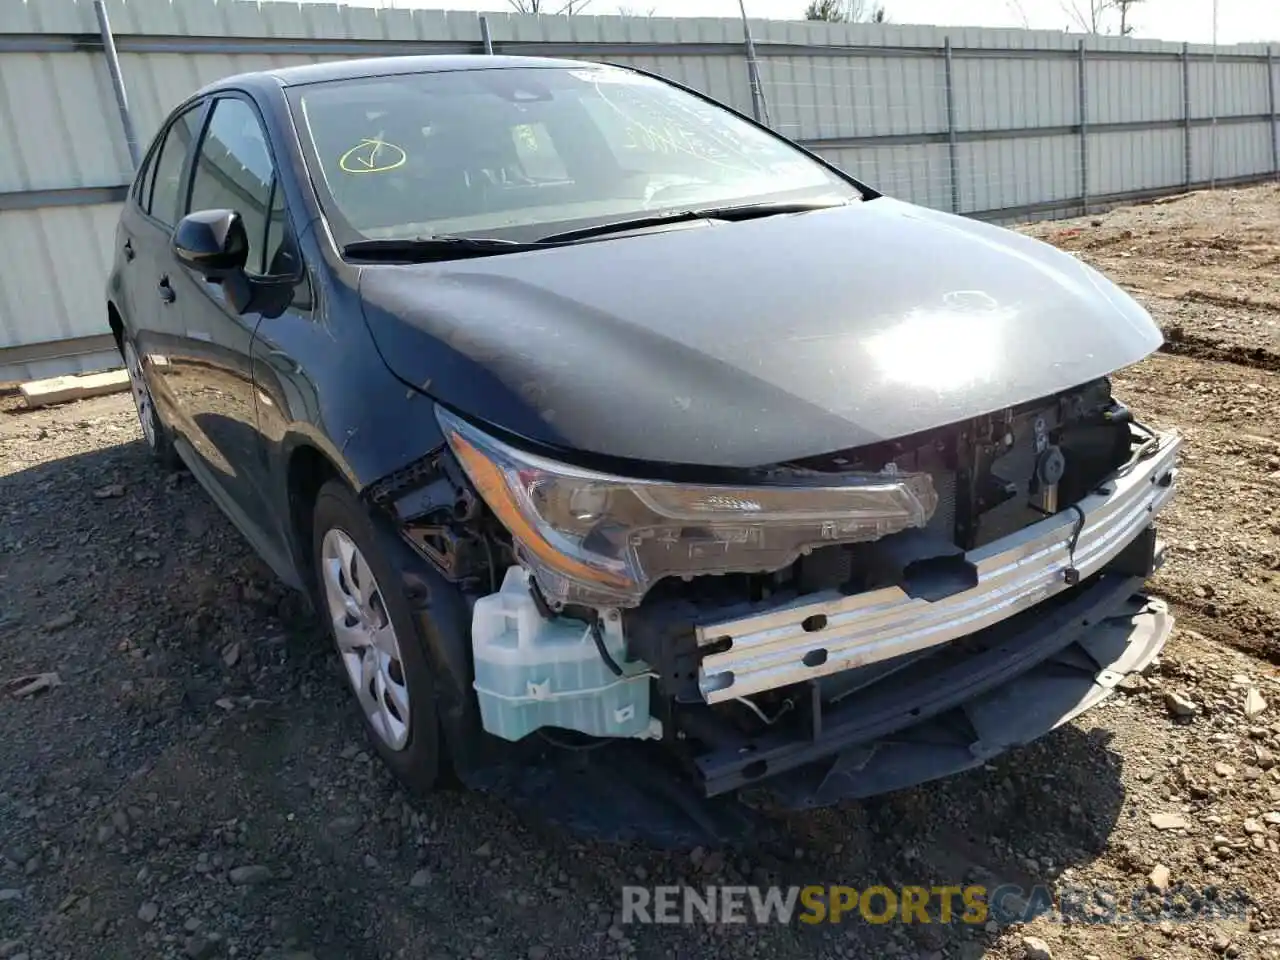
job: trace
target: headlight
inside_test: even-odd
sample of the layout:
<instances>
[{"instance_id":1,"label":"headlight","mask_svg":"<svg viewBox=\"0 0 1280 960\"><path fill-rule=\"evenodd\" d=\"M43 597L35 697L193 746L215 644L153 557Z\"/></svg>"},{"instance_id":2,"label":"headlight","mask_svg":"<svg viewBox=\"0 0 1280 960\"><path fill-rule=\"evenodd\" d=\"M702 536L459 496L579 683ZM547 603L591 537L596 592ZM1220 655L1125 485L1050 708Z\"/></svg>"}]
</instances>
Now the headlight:
<instances>
[{"instance_id":1,"label":"headlight","mask_svg":"<svg viewBox=\"0 0 1280 960\"><path fill-rule=\"evenodd\" d=\"M632 607L638 605L651 585L663 577L776 571L814 547L839 542L868 541L927 523L938 503L930 476L918 473L798 474L787 482L756 486L680 484L610 476L521 452L438 407L436 412L449 444L481 496L517 542L518 551L550 603Z\"/></svg>"}]
</instances>

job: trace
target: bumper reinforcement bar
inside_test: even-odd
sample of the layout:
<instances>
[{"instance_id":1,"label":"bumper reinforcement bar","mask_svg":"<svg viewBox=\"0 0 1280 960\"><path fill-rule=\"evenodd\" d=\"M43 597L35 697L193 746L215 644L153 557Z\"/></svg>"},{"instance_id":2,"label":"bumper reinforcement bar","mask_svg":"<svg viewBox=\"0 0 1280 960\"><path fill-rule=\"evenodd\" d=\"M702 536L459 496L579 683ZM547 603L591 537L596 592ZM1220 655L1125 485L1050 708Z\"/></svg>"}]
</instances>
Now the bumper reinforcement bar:
<instances>
[{"instance_id":1,"label":"bumper reinforcement bar","mask_svg":"<svg viewBox=\"0 0 1280 960\"><path fill-rule=\"evenodd\" d=\"M1152 519L1172 495L1181 438L1173 433L1158 435L1148 453L1074 505L1046 519L965 554L979 575L976 586L934 601L911 597L896 585L848 596L833 590L811 595L774 610L695 628L698 647L716 644L718 651L703 656L697 681L705 701L712 704L837 673L933 647L988 627L1044 601L1101 570L1151 524Z\"/></svg>"}]
</instances>

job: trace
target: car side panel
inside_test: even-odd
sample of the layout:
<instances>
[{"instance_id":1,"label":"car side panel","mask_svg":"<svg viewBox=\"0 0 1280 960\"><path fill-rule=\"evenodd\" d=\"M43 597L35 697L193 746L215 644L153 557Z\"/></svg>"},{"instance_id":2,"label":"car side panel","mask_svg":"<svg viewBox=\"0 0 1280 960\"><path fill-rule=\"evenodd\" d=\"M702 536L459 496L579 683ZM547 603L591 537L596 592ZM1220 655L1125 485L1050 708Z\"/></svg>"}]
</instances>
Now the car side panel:
<instances>
[{"instance_id":1,"label":"car side panel","mask_svg":"<svg viewBox=\"0 0 1280 960\"><path fill-rule=\"evenodd\" d=\"M117 256L109 289L149 368L153 395L162 418L179 438L187 437L203 415L192 416L205 389L223 392L218 385L189 374L198 369L235 371L241 416L235 418L249 446L224 458L261 497L253 522L222 486L202 476L202 485L286 582L299 586L297 571L306 568L308 545L299 545L293 529L289 487L289 463L303 445L318 451L356 492L425 456L444 442L429 398L395 377L378 351L365 321L358 293L360 270L340 260L318 228L323 229L284 98L276 88L258 86L240 91L251 94L261 111L307 274L305 293L279 317L242 317L250 326L235 343L220 345L187 335L201 324L187 323L173 307L206 300L205 308L218 309L201 279L190 275L171 258L171 232L128 203L121 217ZM158 281L167 274L176 297L172 304L162 301ZM133 237L134 259L127 262L120 250ZM193 460L195 443L187 442L186 459ZM224 91L209 88L203 96L209 100ZM250 383L251 410L243 404Z\"/></svg>"},{"instance_id":2,"label":"car side panel","mask_svg":"<svg viewBox=\"0 0 1280 960\"><path fill-rule=\"evenodd\" d=\"M252 338L262 315L252 310L241 314L231 305L223 286L186 267L170 252L168 273L170 302L161 303L183 346L179 359L169 368L182 406L186 435L208 476L203 479L220 486L234 504L240 525L254 528L245 532L271 542L268 499L258 485L263 452L257 429L257 415L250 356ZM234 209L243 216L257 262L248 265L254 275L261 270L274 165L256 112L247 96L215 95L202 136L197 141L189 194L179 212L221 208Z\"/></svg>"},{"instance_id":3,"label":"car side panel","mask_svg":"<svg viewBox=\"0 0 1280 960\"><path fill-rule=\"evenodd\" d=\"M311 310L292 309L260 323L253 345L253 374L257 393L259 430L266 450L268 485L275 491L274 514L286 534L289 517L289 466L299 446L314 448L357 493L376 480L425 456L443 441L430 400L394 377L384 363L363 320L354 288L359 273L346 265L327 263L313 230L306 231L298 243L309 267ZM295 550L307 551L307 544L294 544Z\"/></svg>"}]
</instances>

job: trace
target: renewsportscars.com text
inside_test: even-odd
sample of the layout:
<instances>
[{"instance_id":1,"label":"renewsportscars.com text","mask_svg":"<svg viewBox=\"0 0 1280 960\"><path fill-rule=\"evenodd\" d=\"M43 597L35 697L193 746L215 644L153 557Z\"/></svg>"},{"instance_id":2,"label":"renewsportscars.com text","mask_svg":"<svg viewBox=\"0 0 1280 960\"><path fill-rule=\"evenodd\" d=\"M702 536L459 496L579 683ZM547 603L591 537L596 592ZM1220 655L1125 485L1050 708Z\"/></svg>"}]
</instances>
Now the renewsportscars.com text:
<instances>
[{"instance_id":1,"label":"renewsportscars.com text","mask_svg":"<svg viewBox=\"0 0 1280 960\"><path fill-rule=\"evenodd\" d=\"M622 891L622 922L628 924L806 924L842 923L846 922L926 924L930 923L983 925L993 920L1004 925L1045 917L1088 923L1156 922L1214 918L1243 918L1251 897L1241 891L1207 898L1176 895L1155 896L1149 891L1112 892L1093 887L1023 887L1007 884L995 887L981 885L921 886L874 886L815 885L784 887L736 886L623 886Z\"/></svg>"}]
</instances>

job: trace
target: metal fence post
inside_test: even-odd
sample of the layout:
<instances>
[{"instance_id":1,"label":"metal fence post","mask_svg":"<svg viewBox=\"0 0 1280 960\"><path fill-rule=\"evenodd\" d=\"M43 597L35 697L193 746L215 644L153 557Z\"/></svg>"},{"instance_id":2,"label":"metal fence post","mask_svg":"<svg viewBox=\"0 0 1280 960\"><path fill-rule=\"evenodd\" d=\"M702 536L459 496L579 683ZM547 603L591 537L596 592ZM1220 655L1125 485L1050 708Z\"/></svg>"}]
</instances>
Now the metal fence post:
<instances>
[{"instance_id":1,"label":"metal fence post","mask_svg":"<svg viewBox=\"0 0 1280 960\"><path fill-rule=\"evenodd\" d=\"M1280 175L1280 130L1277 126L1277 109L1275 75L1275 61L1273 47L1269 44L1267 48L1267 73L1268 99L1272 132L1271 141L1273 168L1273 174Z\"/></svg>"},{"instance_id":2,"label":"metal fence post","mask_svg":"<svg viewBox=\"0 0 1280 960\"><path fill-rule=\"evenodd\" d=\"M758 61L745 6L745 0L739 0L743 28L749 80L751 91L753 116L756 121L771 126L764 93L760 78Z\"/></svg>"},{"instance_id":3,"label":"metal fence post","mask_svg":"<svg viewBox=\"0 0 1280 960\"><path fill-rule=\"evenodd\" d=\"M486 15L480 13L479 21L485 55L494 55L492 38L489 23Z\"/></svg>"},{"instance_id":4,"label":"metal fence post","mask_svg":"<svg viewBox=\"0 0 1280 960\"><path fill-rule=\"evenodd\" d=\"M94 8L99 26L102 44L113 86L123 130L133 169L137 170L141 163L140 148L131 115L119 60L104 0L94 0Z\"/></svg>"},{"instance_id":5,"label":"metal fence post","mask_svg":"<svg viewBox=\"0 0 1280 960\"><path fill-rule=\"evenodd\" d=\"M960 207L958 173L958 156L957 133L955 115L955 98L953 74L953 58L950 37L945 37L944 44L945 91L948 141L949 175L951 198L951 211L958 214Z\"/></svg>"},{"instance_id":6,"label":"metal fence post","mask_svg":"<svg viewBox=\"0 0 1280 960\"><path fill-rule=\"evenodd\" d=\"M1087 121L1086 51L1085 39L1081 39L1078 44L1078 101L1080 156L1081 204L1082 215L1089 213L1089 175Z\"/></svg>"},{"instance_id":7,"label":"metal fence post","mask_svg":"<svg viewBox=\"0 0 1280 960\"><path fill-rule=\"evenodd\" d=\"M1182 74L1184 150L1184 185L1189 187L1192 181L1192 141L1190 75L1189 44L1185 41L1182 46L1181 58Z\"/></svg>"},{"instance_id":8,"label":"metal fence post","mask_svg":"<svg viewBox=\"0 0 1280 960\"><path fill-rule=\"evenodd\" d=\"M1212 73L1211 92L1210 145L1210 190L1216 190L1216 180L1218 100L1218 0L1212 0L1212 15L1213 19L1212 36L1213 51L1211 57L1211 69Z\"/></svg>"}]
</instances>

